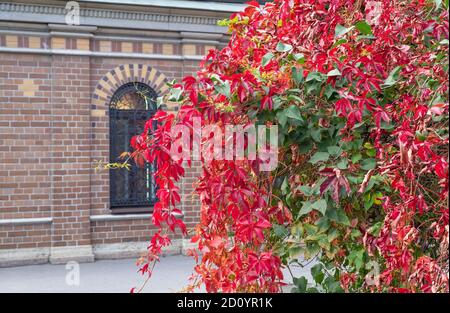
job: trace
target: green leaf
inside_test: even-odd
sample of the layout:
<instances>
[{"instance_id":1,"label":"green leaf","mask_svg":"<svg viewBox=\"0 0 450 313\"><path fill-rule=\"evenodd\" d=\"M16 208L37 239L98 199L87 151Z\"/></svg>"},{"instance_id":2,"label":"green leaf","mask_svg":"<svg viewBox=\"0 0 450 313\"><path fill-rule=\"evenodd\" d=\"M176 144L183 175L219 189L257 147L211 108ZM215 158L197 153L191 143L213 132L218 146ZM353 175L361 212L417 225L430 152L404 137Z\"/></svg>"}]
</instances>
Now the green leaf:
<instances>
[{"instance_id":1,"label":"green leaf","mask_svg":"<svg viewBox=\"0 0 450 313\"><path fill-rule=\"evenodd\" d=\"M325 152L316 152L311 158L309 161L310 163L315 164L322 161L327 161L329 158L329 153Z\"/></svg>"},{"instance_id":2,"label":"green leaf","mask_svg":"<svg viewBox=\"0 0 450 313\"><path fill-rule=\"evenodd\" d=\"M326 85L324 92L324 94L328 100L329 100L334 93L336 93L336 90L330 85Z\"/></svg>"},{"instance_id":3,"label":"green leaf","mask_svg":"<svg viewBox=\"0 0 450 313\"><path fill-rule=\"evenodd\" d=\"M319 293L318 289L314 287L311 287L307 289L307 293Z\"/></svg>"},{"instance_id":4,"label":"green leaf","mask_svg":"<svg viewBox=\"0 0 450 313\"><path fill-rule=\"evenodd\" d=\"M312 206L313 208L321 213L323 214L321 215L325 215L325 214L327 207L327 203L325 199L320 199L318 200L312 204Z\"/></svg>"},{"instance_id":5,"label":"green leaf","mask_svg":"<svg viewBox=\"0 0 450 313\"><path fill-rule=\"evenodd\" d=\"M338 209L337 212L338 222L339 222L344 225L349 226L350 226L350 221L345 213L342 209Z\"/></svg>"},{"instance_id":6,"label":"green leaf","mask_svg":"<svg viewBox=\"0 0 450 313\"><path fill-rule=\"evenodd\" d=\"M309 224L305 224L303 225L305 230L308 236L309 235L315 235L317 233L318 227L314 225Z\"/></svg>"},{"instance_id":7,"label":"green leaf","mask_svg":"<svg viewBox=\"0 0 450 313\"><path fill-rule=\"evenodd\" d=\"M170 92L169 100L171 101L175 101L177 102L181 100L182 90L181 88L172 88Z\"/></svg>"},{"instance_id":8,"label":"green leaf","mask_svg":"<svg viewBox=\"0 0 450 313\"><path fill-rule=\"evenodd\" d=\"M368 159L364 159L361 163L361 167L362 169L367 171L375 168L376 164L376 162L375 158L366 158Z\"/></svg>"},{"instance_id":9,"label":"green leaf","mask_svg":"<svg viewBox=\"0 0 450 313\"><path fill-rule=\"evenodd\" d=\"M304 79L303 74L303 68L297 69L296 67L292 67L292 76L295 82L298 84L302 83Z\"/></svg>"},{"instance_id":10,"label":"green leaf","mask_svg":"<svg viewBox=\"0 0 450 313\"><path fill-rule=\"evenodd\" d=\"M314 81L323 82L326 80L326 75L325 75L322 73L315 71L309 73L306 79L306 82Z\"/></svg>"},{"instance_id":11,"label":"green leaf","mask_svg":"<svg viewBox=\"0 0 450 313\"><path fill-rule=\"evenodd\" d=\"M310 196L312 195L312 191L310 186L302 185L304 186L300 186L296 188L301 191L305 196Z\"/></svg>"},{"instance_id":12,"label":"green leaf","mask_svg":"<svg viewBox=\"0 0 450 313\"><path fill-rule=\"evenodd\" d=\"M351 157L351 159L352 163L356 164L356 162L357 164L360 159L361 161L362 155L359 153L356 154Z\"/></svg>"},{"instance_id":13,"label":"green leaf","mask_svg":"<svg viewBox=\"0 0 450 313\"><path fill-rule=\"evenodd\" d=\"M348 258L351 264L354 264L357 271L358 271L363 267L364 261L364 254L365 250L363 249L359 249L361 250L354 250L349 254Z\"/></svg>"},{"instance_id":14,"label":"green leaf","mask_svg":"<svg viewBox=\"0 0 450 313\"><path fill-rule=\"evenodd\" d=\"M337 40L335 44L334 43L333 48L345 43L347 43L347 39L343 38L338 40Z\"/></svg>"},{"instance_id":15,"label":"green leaf","mask_svg":"<svg viewBox=\"0 0 450 313\"><path fill-rule=\"evenodd\" d=\"M339 233L337 229L333 228L335 229L330 230L330 232L328 234L328 241L332 242L334 240L339 237Z\"/></svg>"},{"instance_id":16,"label":"green leaf","mask_svg":"<svg viewBox=\"0 0 450 313\"><path fill-rule=\"evenodd\" d=\"M380 232L383 225L383 222L381 221L374 224L368 229L368 233L376 237L378 237Z\"/></svg>"},{"instance_id":17,"label":"green leaf","mask_svg":"<svg viewBox=\"0 0 450 313\"><path fill-rule=\"evenodd\" d=\"M307 283L307 279L303 276L299 278L294 278L293 281L297 288L298 288L298 292L303 293L306 291Z\"/></svg>"},{"instance_id":18,"label":"green leaf","mask_svg":"<svg viewBox=\"0 0 450 313\"><path fill-rule=\"evenodd\" d=\"M271 61L274 56L274 54L270 52L269 52L265 54L262 59L262 65L263 67L267 65Z\"/></svg>"},{"instance_id":19,"label":"green leaf","mask_svg":"<svg viewBox=\"0 0 450 313\"><path fill-rule=\"evenodd\" d=\"M230 85L228 81L227 81L220 85L215 85L214 87L217 92L229 98L231 94Z\"/></svg>"},{"instance_id":20,"label":"green leaf","mask_svg":"<svg viewBox=\"0 0 450 313\"><path fill-rule=\"evenodd\" d=\"M311 136L314 141L320 143L322 138L321 133L321 129L314 129L310 131Z\"/></svg>"},{"instance_id":21,"label":"green leaf","mask_svg":"<svg viewBox=\"0 0 450 313\"><path fill-rule=\"evenodd\" d=\"M361 33L365 35L372 35L372 31L371 26L364 20L362 20L358 22L357 21L356 26L355 24L357 30Z\"/></svg>"},{"instance_id":22,"label":"green leaf","mask_svg":"<svg viewBox=\"0 0 450 313\"><path fill-rule=\"evenodd\" d=\"M328 292L333 293L342 293L343 291L342 287L340 286L340 282L335 279L334 277L330 276L328 276L324 281L324 285L325 285Z\"/></svg>"},{"instance_id":23,"label":"green leaf","mask_svg":"<svg viewBox=\"0 0 450 313\"><path fill-rule=\"evenodd\" d=\"M283 225L274 224L273 227L274 232L277 237L281 237L282 238L288 235L289 233L288 229Z\"/></svg>"},{"instance_id":24,"label":"green leaf","mask_svg":"<svg viewBox=\"0 0 450 313\"><path fill-rule=\"evenodd\" d=\"M328 210L327 211L327 217L329 217L329 219L337 222L347 226L350 226L350 222L344 211L340 208L334 209L336 208L332 208Z\"/></svg>"},{"instance_id":25,"label":"green leaf","mask_svg":"<svg viewBox=\"0 0 450 313\"><path fill-rule=\"evenodd\" d=\"M286 127L285 126L287 122L287 118L285 110L277 112L276 116L278 120L278 122L282 127Z\"/></svg>"},{"instance_id":26,"label":"green leaf","mask_svg":"<svg viewBox=\"0 0 450 313\"><path fill-rule=\"evenodd\" d=\"M322 264L319 263L319 264L314 265L311 269L311 274L314 280L317 284L319 284L323 281L324 277L324 273L322 272L323 268Z\"/></svg>"},{"instance_id":27,"label":"green leaf","mask_svg":"<svg viewBox=\"0 0 450 313\"><path fill-rule=\"evenodd\" d=\"M339 157L342 153L343 152L342 148L341 148L338 146L330 146L326 148L328 149L327 150L331 156L335 157Z\"/></svg>"},{"instance_id":28,"label":"green leaf","mask_svg":"<svg viewBox=\"0 0 450 313\"><path fill-rule=\"evenodd\" d=\"M288 249L289 257L293 259L300 257L304 250L302 247L298 246L293 246Z\"/></svg>"},{"instance_id":29,"label":"green leaf","mask_svg":"<svg viewBox=\"0 0 450 313\"><path fill-rule=\"evenodd\" d=\"M449 40L448 39L444 39L438 43L441 45L447 45L448 47L449 43Z\"/></svg>"},{"instance_id":30,"label":"green leaf","mask_svg":"<svg viewBox=\"0 0 450 313\"><path fill-rule=\"evenodd\" d=\"M292 105L290 106L284 110L285 114L287 117L301 121L303 121L303 119L300 112L298 107L296 105Z\"/></svg>"},{"instance_id":31,"label":"green leaf","mask_svg":"<svg viewBox=\"0 0 450 313\"><path fill-rule=\"evenodd\" d=\"M299 54L294 54L293 56L296 61L300 64L306 63L305 62L304 54L302 53L297 53Z\"/></svg>"},{"instance_id":32,"label":"green leaf","mask_svg":"<svg viewBox=\"0 0 450 313\"><path fill-rule=\"evenodd\" d=\"M307 201L303 202L303 205L299 213L299 217L303 216L303 215L307 214L313 210L313 208L311 202Z\"/></svg>"},{"instance_id":33,"label":"green leaf","mask_svg":"<svg viewBox=\"0 0 450 313\"><path fill-rule=\"evenodd\" d=\"M342 170L347 169L348 167L348 159L342 159L337 163L337 167Z\"/></svg>"},{"instance_id":34,"label":"green leaf","mask_svg":"<svg viewBox=\"0 0 450 313\"><path fill-rule=\"evenodd\" d=\"M281 188L280 188L283 193L283 194L287 194L289 191L289 186L288 179L289 178L285 177L282 183Z\"/></svg>"},{"instance_id":35,"label":"green leaf","mask_svg":"<svg viewBox=\"0 0 450 313\"><path fill-rule=\"evenodd\" d=\"M389 75L386 79L382 85L383 88L391 87L392 86L398 82L400 75L401 70L401 66L397 66L391 71Z\"/></svg>"},{"instance_id":36,"label":"green leaf","mask_svg":"<svg viewBox=\"0 0 450 313\"><path fill-rule=\"evenodd\" d=\"M286 52L292 50L292 45L283 43L284 42L278 42L277 46L276 47L276 51L281 52Z\"/></svg>"},{"instance_id":37,"label":"green leaf","mask_svg":"<svg viewBox=\"0 0 450 313\"><path fill-rule=\"evenodd\" d=\"M332 69L334 70L329 71L327 74L328 77L335 76L341 76L341 72L337 69Z\"/></svg>"},{"instance_id":38,"label":"green leaf","mask_svg":"<svg viewBox=\"0 0 450 313\"><path fill-rule=\"evenodd\" d=\"M346 27L339 24L337 24L335 30L335 38L338 38L344 35L353 29L353 26L349 28L346 28Z\"/></svg>"}]
</instances>

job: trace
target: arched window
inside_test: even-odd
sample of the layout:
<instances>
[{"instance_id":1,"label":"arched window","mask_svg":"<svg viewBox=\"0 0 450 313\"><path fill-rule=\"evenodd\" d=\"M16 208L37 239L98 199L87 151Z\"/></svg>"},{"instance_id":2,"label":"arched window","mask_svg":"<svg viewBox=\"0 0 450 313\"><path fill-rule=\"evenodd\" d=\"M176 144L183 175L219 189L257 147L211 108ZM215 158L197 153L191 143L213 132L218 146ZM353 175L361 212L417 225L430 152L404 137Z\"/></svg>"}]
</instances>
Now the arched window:
<instances>
[{"instance_id":1,"label":"arched window","mask_svg":"<svg viewBox=\"0 0 450 313\"><path fill-rule=\"evenodd\" d=\"M125 151L130 151L130 139L134 136L142 133L145 123L156 111L156 103L157 93L147 85L139 82L125 84L118 89L111 99L109 111L110 125L110 162L117 162L121 153ZM110 202L111 210L115 213L126 213L151 212L151 207L156 201L154 180L153 175L154 170L153 165L147 164L145 168L141 168L132 163L131 170L123 169L114 169L110 170Z\"/></svg>"}]
</instances>

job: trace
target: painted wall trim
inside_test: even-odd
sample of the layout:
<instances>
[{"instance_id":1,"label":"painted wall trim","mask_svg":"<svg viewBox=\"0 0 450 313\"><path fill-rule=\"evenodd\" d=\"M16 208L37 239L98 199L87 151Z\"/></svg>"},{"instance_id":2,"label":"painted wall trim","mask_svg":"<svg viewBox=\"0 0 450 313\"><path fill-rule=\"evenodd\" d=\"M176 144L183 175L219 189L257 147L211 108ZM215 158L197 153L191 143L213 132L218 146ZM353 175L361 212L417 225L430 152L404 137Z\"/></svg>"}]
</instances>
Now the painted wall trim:
<instances>
[{"instance_id":1,"label":"painted wall trim","mask_svg":"<svg viewBox=\"0 0 450 313\"><path fill-rule=\"evenodd\" d=\"M122 214L118 215L106 214L104 215L96 215L90 216L90 220L93 222L106 221L114 221L133 220L150 219L152 216L152 214ZM183 217L183 214L174 214L176 217L181 218Z\"/></svg>"},{"instance_id":2,"label":"painted wall trim","mask_svg":"<svg viewBox=\"0 0 450 313\"><path fill-rule=\"evenodd\" d=\"M203 58L203 56L190 55L172 55L150 54L129 53L125 53L103 52L75 50L57 49L43 49L21 48L16 48L0 47L0 53L3 52L17 53L32 54L60 55L83 56L100 57L121 58L144 59L167 60L184 60L201 61Z\"/></svg>"},{"instance_id":3,"label":"painted wall trim","mask_svg":"<svg viewBox=\"0 0 450 313\"><path fill-rule=\"evenodd\" d=\"M27 225L46 224L51 224L54 220L50 217L46 218L32 218L4 219L0 219L0 226L11 225Z\"/></svg>"}]
</instances>

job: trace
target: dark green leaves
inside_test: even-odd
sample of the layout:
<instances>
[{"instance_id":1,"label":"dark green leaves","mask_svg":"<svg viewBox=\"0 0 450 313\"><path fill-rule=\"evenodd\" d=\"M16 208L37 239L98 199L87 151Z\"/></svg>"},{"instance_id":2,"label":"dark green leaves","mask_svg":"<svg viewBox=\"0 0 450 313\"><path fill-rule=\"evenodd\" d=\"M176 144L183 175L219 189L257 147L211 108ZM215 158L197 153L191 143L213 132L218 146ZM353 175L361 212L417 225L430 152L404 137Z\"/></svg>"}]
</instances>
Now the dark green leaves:
<instances>
[{"instance_id":1,"label":"dark green leaves","mask_svg":"<svg viewBox=\"0 0 450 313\"><path fill-rule=\"evenodd\" d=\"M307 284L307 279L303 276L299 278L294 278L293 281L296 288L293 288L292 292L300 293L304 293L306 292Z\"/></svg>"},{"instance_id":2,"label":"dark green leaves","mask_svg":"<svg viewBox=\"0 0 450 313\"><path fill-rule=\"evenodd\" d=\"M320 82L324 82L326 80L327 76L322 73L318 72L314 71L316 72L310 72L307 77L306 80L306 82L315 81Z\"/></svg>"},{"instance_id":3,"label":"dark green leaves","mask_svg":"<svg viewBox=\"0 0 450 313\"><path fill-rule=\"evenodd\" d=\"M322 283L322 282L324 278L323 267L321 263L314 265L311 269L311 274L315 282L318 284Z\"/></svg>"},{"instance_id":4,"label":"dark green leaves","mask_svg":"<svg viewBox=\"0 0 450 313\"><path fill-rule=\"evenodd\" d=\"M303 121L303 119L300 112L299 108L295 105L292 105L290 106L284 110L286 117L287 117L301 121Z\"/></svg>"},{"instance_id":5,"label":"dark green leaves","mask_svg":"<svg viewBox=\"0 0 450 313\"><path fill-rule=\"evenodd\" d=\"M303 70L304 69L300 68L293 67L292 70L292 76L295 82L298 84L302 83L304 79L303 74Z\"/></svg>"},{"instance_id":6,"label":"dark green leaves","mask_svg":"<svg viewBox=\"0 0 450 313\"><path fill-rule=\"evenodd\" d=\"M325 215L327 207L327 203L325 199L320 199L312 203L309 201L305 201L299 213L299 216L303 216L303 215L307 214L313 210L315 210L319 212L323 215Z\"/></svg>"},{"instance_id":7,"label":"dark green leaves","mask_svg":"<svg viewBox=\"0 0 450 313\"><path fill-rule=\"evenodd\" d=\"M361 161L361 167L362 169L367 171L375 168L376 164L376 160L373 158L368 158Z\"/></svg>"},{"instance_id":8,"label":"dark green leaves","mask_svg":"<svg viewBox=\"0 0 450 313\"><path fill-rule=\"evenodd\" d=\"M312 204L312 207L316 210L323 214L324 215L326 211L327 207L327 203L325 199L320 199L318 200Z\"/></svg>"},{"instance_id":9,"label":"dark green leaves","mask_svg":"<svg viewBox=\"0 0 450 313\"><path fill-rule=\"evenodd\" d=\"M326 161L329 159L329 153L325 152L316 152L311 158L309 161L310 163L315 164L319 162Z\"/></svg>"}]
</instances>

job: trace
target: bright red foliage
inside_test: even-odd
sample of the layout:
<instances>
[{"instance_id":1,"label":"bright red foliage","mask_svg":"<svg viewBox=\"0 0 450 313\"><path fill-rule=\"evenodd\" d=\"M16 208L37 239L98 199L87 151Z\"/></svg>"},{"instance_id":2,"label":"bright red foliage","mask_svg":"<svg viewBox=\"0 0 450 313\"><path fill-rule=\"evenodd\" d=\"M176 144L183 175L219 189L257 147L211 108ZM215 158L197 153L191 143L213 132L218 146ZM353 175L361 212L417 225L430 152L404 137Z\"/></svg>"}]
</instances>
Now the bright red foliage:
<instances>
[{"instance_id":1,"label":"bright red foliage","mask_svg":"<svg viewBox=\"0 0 450 313\"><path fill-rule=\"evenodd\" d=\"M364 233L356 242L365 248L369 256L383 261L380 283L376 288L381 291L415 292L448 291L448 247L449 225L448 196L448 132L437 133L447 125L440 125L439 118L448 114L448 12L427 1L277 0L262 7L253 1L243 12L232 15L229 25L233 35L227 47L209 52L196 77L186 77L181 85L173 86L182 90L182 105L177 117L161 111L147 123L146 131L132 140L132 147L148 162L157 162L158 203L154 208L153 223L162 228L150 242L148 262L152 262L170 242L163 229L165 225L172 231L179 229L186 235L186 227L177 217L180 198L177 183L184 174L185 159L175 160L169 155L173 139L169 131L176 125L187 125L192 132L193 117L200 117L202 125L249 124L254 122L253 113L272 112L279 109L274 99L303 83L315 89L314 82L320 82L317 95L305 99L314 99L316 108L328 113L328 119L322 119L315 127L327 128L336 118L343 122L338 135L344 143L361 138L359 128L363 124L367 126L364 136L375 150L373 167L365 171L354 159L348 167L339 169L330 163L314 172L325 179L320 186L320 197L330 192L333 206L340 207L344 194L362 194L373 176L383 177L387 191L381 196L383 221L378 236L370 232L370 221L354 217L350 226ZM193 285L204 284L208 292L280 292L282 261L273 250L268 238L274 224L291 225L296 210L273 198L273 186L276 176L259 172L260 160L203 160L203 172L195 189L201 201L201 219L193 239L198 245L201 254L196 268L196 279ZM347 291L357 281L358 273L343 270L340 279L342 287ZM287 168L299 168L309 159L293 157ZM436 244L437 255L425 255L419 248ZM334 89L336 100L324 101L327 85ZM342 207L352 216L352 201L346 200ZM349 182L348 177L360 175L362 183ZM301 109L306 104L298 100L287 100ZM146 133L156 121L159 126L150 136ZM308 221L316 219L317 212L307 214ZM149 272L149 265L143 265L142 272ZM351 252L342 250L337 255L344 256Z\"/></svg>"}]
</instances>

